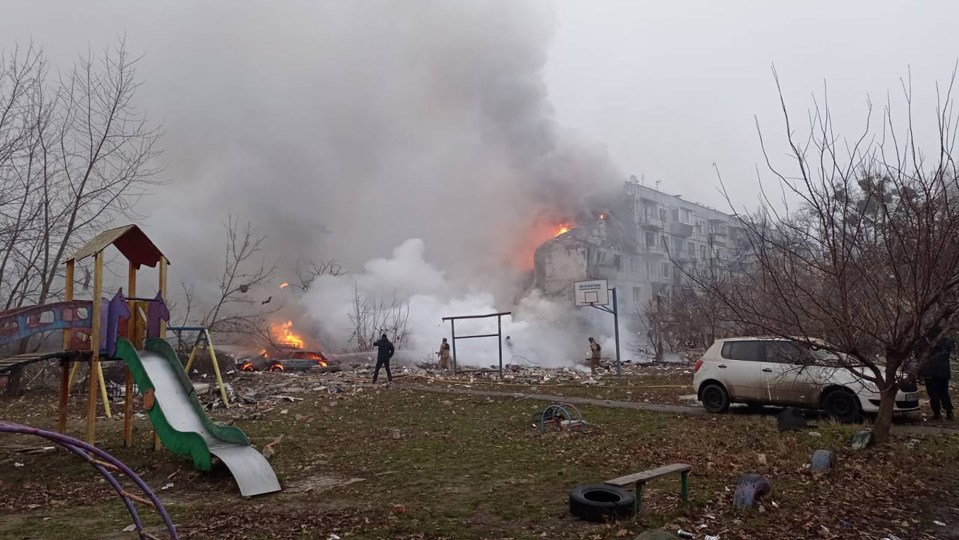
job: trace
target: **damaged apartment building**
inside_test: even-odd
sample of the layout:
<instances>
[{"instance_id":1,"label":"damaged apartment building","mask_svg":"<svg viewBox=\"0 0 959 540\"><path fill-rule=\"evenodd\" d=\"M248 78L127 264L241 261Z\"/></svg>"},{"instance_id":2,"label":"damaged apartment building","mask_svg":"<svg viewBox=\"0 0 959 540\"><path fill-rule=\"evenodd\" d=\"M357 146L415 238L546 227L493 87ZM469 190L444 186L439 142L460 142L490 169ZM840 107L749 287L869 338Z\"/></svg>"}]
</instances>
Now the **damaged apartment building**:
<instances>
[{"instance_id":1,"label":"damaged apartment building","mask_svg":"<svg viewBox=\"0 0 959 540\"><path fill-rule=\"evenodd\" d=\"M535 252L534 286L550 296L568 296L572 302L572 283L579 280L592 279L607 279L610 287L616 287L620 314L639 313L657 294L668 293L672 288L691 284L690 280L677 265L697 267L731 259L737 255L736 246L743 238L744 231L736 218L719 211L643 185L633 176L625 183L623 196L609 208L598 212L587 221L544 243Z\"/></svg>"}]
</instances>

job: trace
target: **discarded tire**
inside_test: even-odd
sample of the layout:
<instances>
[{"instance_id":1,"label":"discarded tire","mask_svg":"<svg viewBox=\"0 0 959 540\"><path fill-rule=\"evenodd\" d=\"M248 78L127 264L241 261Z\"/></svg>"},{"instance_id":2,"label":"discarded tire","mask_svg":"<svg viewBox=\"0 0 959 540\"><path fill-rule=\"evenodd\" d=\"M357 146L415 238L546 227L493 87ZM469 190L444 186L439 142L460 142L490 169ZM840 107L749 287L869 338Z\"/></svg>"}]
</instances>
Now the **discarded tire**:
<instances>
[{"instance_id":1,"label":"discarded tire","mask_svg":"<svg viewBox=\"0 0 959 540\"><path fill-rule=\"evenodd\" d=\"M820 473L830 472L835 464L836 457L833 451L823 449L819 449L813 453L811 461L811 468L813 472Z\"/></svg>"},{"instance_id":2,"label":"discarded tire","mask_svg":"<svg viewBox=\"0 0 959 540\"><path fill-rule=\"evenodd\" d=\"M742 476L738 481L733 500L733 505L738 508L752 508L757 501L762 497L769 495L772 491L771 483L762 475L753 473Z\"/></svg>"},{"instance_id":3,"label":"discarded tire","mask_svg":"<svg viewBox=\"0 0 959 540\"><path fill-rule=\"evenodd\" d=\"M575 487L569 494L569 502L570 512L576 517L585 521L600 522L629 518L635 513L634 505L635 499L632 493L617 487L601 484L584 484Z\"/></svg>"},{"instance_id":4,"label":"discarded tire","mask_svg":"<svg viewBox=\"0 0 959 540\"><path fill-rule=\"evenodd\" d=\"M788 408L777 415L777 424L779 431L784 431L801 430L807 428L805 413L799 409L793 408Z\"/></svg>"}]
</instances>

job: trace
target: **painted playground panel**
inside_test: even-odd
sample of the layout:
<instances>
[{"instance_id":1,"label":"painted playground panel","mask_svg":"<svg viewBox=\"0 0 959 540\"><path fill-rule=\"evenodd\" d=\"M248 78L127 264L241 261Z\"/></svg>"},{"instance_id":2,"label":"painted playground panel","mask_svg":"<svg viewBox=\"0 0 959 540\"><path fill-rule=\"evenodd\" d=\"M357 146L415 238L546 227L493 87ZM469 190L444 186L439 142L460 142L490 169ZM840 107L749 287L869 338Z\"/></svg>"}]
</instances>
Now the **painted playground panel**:
<instances>
[{"instance_id":1,"label":"painted playground panel","mask_svg":"<svg viewBox=\"0 0 959 540\"><path fill-rule=\"evenodd\" d=\"M36 334L55 330L76 329L88 329L92 327L92 301L70 301L27 307L0 313L0 345L13 343Z\"/></svg>"}]
</instances>

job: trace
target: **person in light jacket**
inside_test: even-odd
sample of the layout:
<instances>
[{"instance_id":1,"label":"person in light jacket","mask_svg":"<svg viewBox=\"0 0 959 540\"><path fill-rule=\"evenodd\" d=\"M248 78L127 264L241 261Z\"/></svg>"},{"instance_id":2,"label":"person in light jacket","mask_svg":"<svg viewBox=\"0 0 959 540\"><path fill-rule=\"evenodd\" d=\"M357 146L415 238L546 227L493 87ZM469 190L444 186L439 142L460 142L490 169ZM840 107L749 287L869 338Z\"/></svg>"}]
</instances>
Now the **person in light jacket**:
<instances>
[{"instance_id":1,"label":"person in light jacket","mask_svg":"<svg viewBox=\"0 0 959 540\"><path fill-rule=\"evenodd\" d=\"M446 338L442 338L442 341L438 352L436 353L439 357L439 365L441 369L445 370L449 369L450 362L451 358L450 350L450 346Z\"/></svg>"}]
</instances>

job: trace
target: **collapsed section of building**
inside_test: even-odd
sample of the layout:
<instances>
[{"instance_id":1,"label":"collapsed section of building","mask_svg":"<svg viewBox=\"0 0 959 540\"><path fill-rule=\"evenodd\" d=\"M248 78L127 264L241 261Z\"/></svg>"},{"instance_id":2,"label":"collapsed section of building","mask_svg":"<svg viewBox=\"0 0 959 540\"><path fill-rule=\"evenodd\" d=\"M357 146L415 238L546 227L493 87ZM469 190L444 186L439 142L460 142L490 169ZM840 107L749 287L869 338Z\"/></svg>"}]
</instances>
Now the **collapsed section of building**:
<instances>
[{"instance_id":1,"label":"collapsed section of building","mask_svg":"<svg viewBox=\"0 0 959 540\"><path fill-rule=\"evenodd\" d=\"M538 247L535 252L533 287L553 297L568 297L572 303L574 281L589 279L606 279L611 287L616 287L620 312L626 314L640 313L656 295L690 284L690 280L683 270L718 261L726 261L737 256L737 247L746 234L737 218L701 204L645 186L633 176L624 185L622 196L595 211L592 215Z\"/></svg>"}]
</instances>

